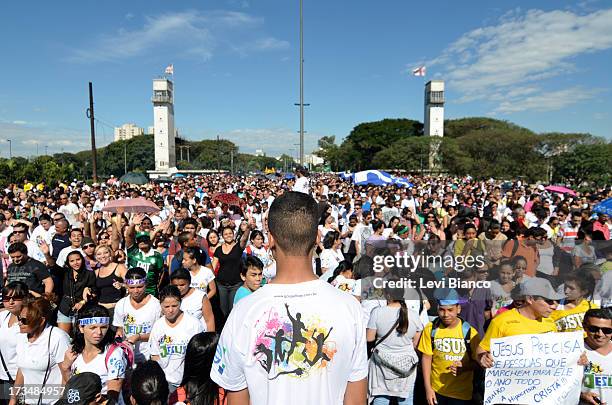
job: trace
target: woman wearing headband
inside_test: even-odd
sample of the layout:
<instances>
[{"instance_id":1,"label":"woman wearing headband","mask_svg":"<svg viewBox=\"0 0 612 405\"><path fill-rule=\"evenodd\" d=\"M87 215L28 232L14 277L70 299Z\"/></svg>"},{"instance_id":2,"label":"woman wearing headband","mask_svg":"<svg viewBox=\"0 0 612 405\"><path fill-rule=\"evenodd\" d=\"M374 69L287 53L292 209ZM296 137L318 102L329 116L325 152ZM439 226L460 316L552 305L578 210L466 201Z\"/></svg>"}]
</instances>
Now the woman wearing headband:
<instances>
[{"instance_id":1,"label":"woman wearing headband","mask_svg":"<svg viewBox=\"0 0 612 405\"><path fill-rule=\"evenodd\" d=\"M158 362L164 370L171 394L176 389L182 381L186 349L188 343L193 336L203 331L202 322L181 310L181 294L177 286L169 285L162 289L160 293L160 300L163 317L154 324L149 339L151 359Z\"/></svg>"},{"instance_id":2,"label":"woman wearing headband","mask_svg":"<svg viewBox=\"0 0 612 405\"><path fill-rule=\"evenodd\" d=\"M51 387L63 384L60 365L64 359L64 354L70 345L70 336L59 328L51 326L48 321L54 312L50 302L45 297L38 297L26 302L18 318L21 333L18 339L16 352L18 369L9 405L15 405L19 403L17 395L22 387L25 389L25 403L43 405L55 403L58 399L40 394L36 395L36 391L45 387Z\"/></svg>"},{"instance_id":3,"label":"woman wearing headband","mask_svg":"<svg viewBox=\"0 0 612 405\"><path fill-rule=\"evenodd\" d=\"M108 310L99 304L88 303L84 305L78 313L72 347L65 351L64 360L60 367L64 385L73 375L85 372L92 372L100 376L102 383L102 389L101 394L114 403L123 404L123 400L120 394L128 363L123 350L112 344L114 336L109 330L110 322Z\"/></svg>"},{"instance_id":4,"label":"woman wearing headband","mask_svg":"<svg viewBox=\"0 0 612 405\"><path fill-rule=\"evenodd\" d=\"M215 331L215 321L210 301L205 293L197 288L193 287L191 275L188 270L182 268L174 271L171 276L171 284L177 287L181 294L181 304L180 309L185 312L191 315L202 322L206 331Z\"/></svg>"},{"instance_id":5,"label":"woman wearing headband","mask_svg":"<svg viewBox=\"0 0 612 405\"><path fill-rule=\"evenodd\" d=\"M139 364L149 359L149 335L153 325L161 316L159 300L146 292L146 271L138 266L127 271L126 276L125 283L127 287L128 296L121 299L116 305L113 318L113 326L117 327L116 336L125 340L132 344L134 348L134 361Z\"/></svg>"}]
</instances>

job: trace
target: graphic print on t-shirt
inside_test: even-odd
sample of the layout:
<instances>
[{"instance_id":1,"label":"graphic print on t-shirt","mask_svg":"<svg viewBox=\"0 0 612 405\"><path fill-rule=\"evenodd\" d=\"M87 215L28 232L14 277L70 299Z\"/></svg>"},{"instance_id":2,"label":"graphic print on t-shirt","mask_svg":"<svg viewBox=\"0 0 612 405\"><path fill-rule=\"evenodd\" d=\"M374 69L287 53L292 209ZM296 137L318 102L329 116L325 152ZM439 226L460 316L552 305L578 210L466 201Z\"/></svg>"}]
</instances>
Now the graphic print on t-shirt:
<instances>
[{"instance_id":1,"label":"graphic print on t-shirt","mask_svg":"<svg viewBox=\"0 0 612 405\"><path fill-rule=\"evenodd\" d=\"M583 386L590 389L603 388L607 388L612 386L612 376L605 374L602 366L591 361L584 367L584 373Z\"/></svg>"},{"instance_id":2,"label":"graphic print on t-shirt","mask_svg":"<svg viewBox=\"0 0 612 405\"><path fill-rule=\"evenodd\" d=\"M168 357L174 355L184 355L186 348L188 342L182 341L184 340L175 341L172 336L170 336L163 334L158 341L159 345L160 357L163 358Z\"/></svg>"},{"instance_id":3,"label":"graphic print on t-shirt","mask_svg":"<svg viewBox=\"0 0 612 405\"><path fill-rule=\"evenodd\" d=\"M134 316L130 314L125 314L123 318L123 326L125 334L130 336L138 334L147 334L151 332L152 326L152 322L143 322L138 325Z\"/></svg>"},{"instance_id":4,"label":"graphic print on t-shirt","mask_svg":"<svg viewBox=\"0 0 612 405\"><path fill-rule=\"evenodd\" d=\"M325 325L318 317L303 316L300 312L291 312L289 305L285 303L285 312L280 312L273 308L266 312L255 325L256 337L252 353L262 367L268 374L268 379L272 380L284 375L305 378L315 371L325 369L332 360L336 351L335 341L328 340L334 326Z\"/></svg>"}]
</instances>

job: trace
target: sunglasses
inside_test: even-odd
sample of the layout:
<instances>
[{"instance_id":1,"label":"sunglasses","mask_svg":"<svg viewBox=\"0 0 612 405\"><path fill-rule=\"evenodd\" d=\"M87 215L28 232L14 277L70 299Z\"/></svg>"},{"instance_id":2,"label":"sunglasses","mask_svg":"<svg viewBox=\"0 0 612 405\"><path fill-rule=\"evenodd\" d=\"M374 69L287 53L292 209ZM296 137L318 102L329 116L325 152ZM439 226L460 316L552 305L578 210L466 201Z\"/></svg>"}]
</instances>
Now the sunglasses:
<instances>
[{"instance_id":1,"label":"sunglasses","mask_svg":"<svg viewBox=\"0 0 612 405\"><path fill-rule=\"evenodd\" d=\"M19 316L18 315L17 320L20 324L25 326L28 325L28 321L26 317L23 317Z\"/></svg>"},{"instance_id":2,"label":"sunglasses","mask_svg":"<svg viewBox=\"0 0 612 405\"><path fill-rule=\"evenodd\" d=\"M82 247L86 249L93 248L96 246L94 244L87 244Z\"/></svg>"},{"instance_id":3,"label":"sunglasses","mask_svg":"<svg viewBox=\"0 0 612 405\"><path fill-rule=\"evenodd\" d=\"M24 230L20 231L14 230L13 233L20 234L25 234L26 232L27 231L22 231Z\"/></svg>"},{"instance_id":4,"label":"sunglasses","mask_svg":"<svg viewBox=\"0 0 612 405\"><path fill-rule=\"evenodd\" d=\"M3 302L7 302L14 301L14 302L18 301L22 301L24 297L20 296L4 296L2 299Z\"/></svg>"},{"instance_id":5,"label":"sunglasses","mask_svg":"<svg viewBox=\"0 0 612 405\"><path fill-rule=\"evenodd\" d=\"M591 333L598 333L600 330L603 334L608 335L612 334L612 328L601 327L590 325L585 327L586 330Z\"/></svg>"},{"instance_id":6,"label":"sunglasses","mask_svg":"<svg viewBox=\"0 0 612 405\"><path fill-rule=\"evenodd\" d=\"M559 303L559 301L557 300L547 299L543 297L538 297L535 299L537 299L541 300L545 302L549 305L555 305Z\"/></svg>"}]
</instances>

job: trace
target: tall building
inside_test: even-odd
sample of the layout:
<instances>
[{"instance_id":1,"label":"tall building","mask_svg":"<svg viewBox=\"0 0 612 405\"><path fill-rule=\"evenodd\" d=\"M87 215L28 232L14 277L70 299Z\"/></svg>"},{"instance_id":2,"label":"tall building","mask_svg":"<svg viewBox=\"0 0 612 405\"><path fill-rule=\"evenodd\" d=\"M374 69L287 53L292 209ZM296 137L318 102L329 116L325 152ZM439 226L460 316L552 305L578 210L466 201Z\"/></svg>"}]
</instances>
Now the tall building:
<instances>
[{"instance_id":1,"label":"tall building","mask_svg":"<svg viewBox=\"0 0 612 405\"><path fill-rule=\"evenodd\" d=\"M155 171L161 172L168 171L176 166L175 138L176 134L174 123L173 88L173 82L166 78L153 79L153 96L152 98L154 113Z\"/></svg>"},{"instance_id":2,"label":"tall building","mask_svg":"<svg viewBox=\"0 0 612 405\"><path fill-rule=\"evenodd\" d=\"M431 80L425 84L425 107L424 130L424 136L443 136L444 132L444 80Z\"/></svg>"},{"instance_id":3,"label":"tall building","mask_svg":"<svg viewBox=\"0 0 612 405\"><path fill-rule=\"evenodd\" d=\"M429 171L440 169L439 152L441 138L444 136L444 80L430 80L425 86L424 136L440 137L436 139L431 139L429 154Z\"/></svg>"},{"instance_id":4,"label":"tall building","mask_svg":"<svg viewBox=\"0 0 612 405\"><path fill-rule=\"evenodd\" d=\"M118 127L114 128L114 141L128 140L136 136L144 135L144 129L139 127L132 123L128 123Z\"/></svg>"}]
</instances>

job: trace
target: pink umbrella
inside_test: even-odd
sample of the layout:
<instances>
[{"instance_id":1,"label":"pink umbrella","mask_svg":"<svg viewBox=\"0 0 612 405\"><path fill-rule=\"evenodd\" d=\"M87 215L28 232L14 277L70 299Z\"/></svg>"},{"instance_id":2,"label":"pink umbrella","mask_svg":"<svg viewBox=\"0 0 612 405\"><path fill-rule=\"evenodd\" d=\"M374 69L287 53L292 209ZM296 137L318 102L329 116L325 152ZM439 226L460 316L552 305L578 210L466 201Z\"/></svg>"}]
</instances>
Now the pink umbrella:
<instances>
[{"instance_id":1,"label":"pink umbrella","mask_svg":"<svg viewBox=\"0 0 612 405\"><path fill-rule=\"evenodd\" d=\"M132 199L125 199L109 201L102 210L107 212L116 213L120 211L128 213L144 213L149 214L159 212L160 210L154 202L147 200L143 198L134 198Z\"/></svg>"},{"instance_id":2,"label":"pink umbrella","mask_svg":"<svg viewBox=\"0 0 612 405\"><path fill-rule=\"evenodd\" d=\"M567 193L573 196L576 196L576 192L568 188L561 186L548 186L544 188L546 189L545 190L552 192L563 194Z\"/></svg>"}]
</instances>

